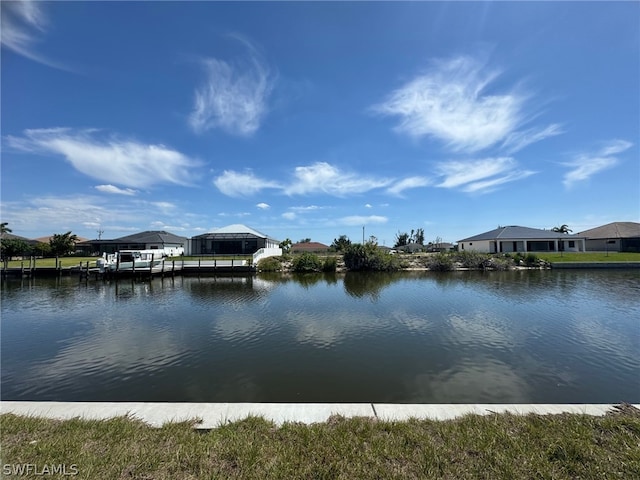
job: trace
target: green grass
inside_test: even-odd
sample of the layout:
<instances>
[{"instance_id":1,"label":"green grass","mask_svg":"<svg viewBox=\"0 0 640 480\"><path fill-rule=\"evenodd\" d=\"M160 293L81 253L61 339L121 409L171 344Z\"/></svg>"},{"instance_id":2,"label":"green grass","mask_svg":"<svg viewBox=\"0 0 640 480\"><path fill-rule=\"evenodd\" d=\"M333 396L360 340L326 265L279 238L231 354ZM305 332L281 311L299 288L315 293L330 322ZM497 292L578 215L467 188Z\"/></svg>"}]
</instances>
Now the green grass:
<instances>
[{"instance_id":1,"label":"green grass","mask_svg":"<svg viewBox=\"0 0 640 480\"><path fill-rule=\"evenodd\" d=\"M632 409L626 412L599 417L577 415L521 416L509 415L469 416L446 422L415 420L403 422L387 422L363 418L346 419L337 416L324 423L309 426L291 423L278 427L264 419L253 417L208 431L193 430L193 423L173 423L157 429L127 418L98 421L80 420L56 421L5 414L0 417L3 464L68 465L75 465L78 471L77 478L199 479L222 478L263 479L277 478L288 479L359 479L363 478L406 479L511 479L519 478L564 479L621 479L640 478L640 415Z\"/></svg>"},{"instance_id":2,"label":"green grass","mask_svg":"<svg viewBox=\"0 0 640 480\"><path fill-rule=\"evenodd\" d=\"M59 260L63 267L79 266L81 261L85 266L87 261L91 262L90 267L96 267L96 261L98 257L60 257ZM56 258L36 258L36 268L54 268L56 264ZM13 260L8 262L8 268L18 268L22 266L28 269L29 263L29 259L27 258L23 260Z\"/></svg>"},{"instance_id":3,"label":"green grass","mask_svg":"<svg viewBox=\"0 0 640 480\"><path fill-rule=\"evenodd\" d=\"M640 261L640 253L628 252L609 252L608 255L603 252L562 252L564 253L555 252L551 253L535 252L533 253L539 258L551 262L591 262L624 261Z\"/></svg>"}]
</instances>

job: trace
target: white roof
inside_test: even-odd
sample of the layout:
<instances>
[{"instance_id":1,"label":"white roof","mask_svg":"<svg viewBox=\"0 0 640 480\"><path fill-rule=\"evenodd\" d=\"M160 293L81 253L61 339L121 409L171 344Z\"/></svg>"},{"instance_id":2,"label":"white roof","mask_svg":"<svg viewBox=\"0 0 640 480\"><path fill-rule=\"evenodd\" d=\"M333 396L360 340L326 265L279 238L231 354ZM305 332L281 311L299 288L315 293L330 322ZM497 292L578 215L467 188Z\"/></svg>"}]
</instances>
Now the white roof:
<instances>
[{"instance_id":1,"label":"white roof","mask_svg":"<svg viewBox=\"0 0 640 480\"><path fill-rule=\"evenodd\" d=\"M249 227L243 224L233 224L214 230L210 233L219 234L251 234L263 238L267 238L268 236Z\"/></svg>"}]
</instances>

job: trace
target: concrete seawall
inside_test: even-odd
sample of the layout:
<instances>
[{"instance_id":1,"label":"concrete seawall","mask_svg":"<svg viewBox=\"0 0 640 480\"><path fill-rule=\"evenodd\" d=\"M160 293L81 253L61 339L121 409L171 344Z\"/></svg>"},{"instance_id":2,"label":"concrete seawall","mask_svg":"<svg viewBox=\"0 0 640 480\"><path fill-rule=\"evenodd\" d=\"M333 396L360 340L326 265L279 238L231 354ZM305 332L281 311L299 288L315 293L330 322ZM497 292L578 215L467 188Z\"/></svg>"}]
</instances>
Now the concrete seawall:
<instances>
[{"instance_id":1,"label":"concrete seawall","mask_svg":"<svg viewBox=\"0 0 640 480\"><path fill-rule=\"evenodd\" d=\"M439 420L447 420L470 414L485 415L498 413L527 414L555 414L568 413L601 416L613 410L615 404L397 404L363 403L345 404L331 403L182 403L116 402L42 402L2 401L0 405L0 414L12 413L17 415L61 419L83 418L88 419L106 419L125 415L138 419L157 428L166 423L196 419L202 420L194 427L201 429L217 428L223 424L244 419L250 416L260 416L279 425L288 422L299 422L307 424L324 422L334 415L349 417L367 417L391 421L403 421L411 418Z\"/></svg>"},{"instance_id":2,"label":"concrete seawall","mask_svg":"<svg viewBox=\"0 0 640 480\"><path fill-rule=\"evenodd\" d=\"M640 262L627 261L625 262L617 262L614 261L610 262L551 262L551 269L621 269L619 268L628 269L640 269Z\"/></svg>"}]
</instances>

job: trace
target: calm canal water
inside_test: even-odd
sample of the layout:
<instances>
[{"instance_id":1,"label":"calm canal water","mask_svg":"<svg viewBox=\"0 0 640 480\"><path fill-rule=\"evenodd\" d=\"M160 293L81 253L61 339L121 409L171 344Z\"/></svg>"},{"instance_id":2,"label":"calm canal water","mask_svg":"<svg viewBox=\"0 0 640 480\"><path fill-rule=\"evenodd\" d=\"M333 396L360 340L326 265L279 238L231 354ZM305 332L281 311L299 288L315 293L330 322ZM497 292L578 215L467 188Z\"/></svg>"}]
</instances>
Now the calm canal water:
<instances>
[{"instance_id":1,"label":"calm canal water","mask_svg":"<svg viewBox=\"0 0 640 480\"><path fill-rule=\"evenodd\" d=\"M372 274L181 278L136 282L81 282L76 278L3 281L1 297L1 398L5 400L231 402L551 403L640 403L640 276L637 271L519 271L483 273L479 272Z\"/></svg>"}]
</instances>

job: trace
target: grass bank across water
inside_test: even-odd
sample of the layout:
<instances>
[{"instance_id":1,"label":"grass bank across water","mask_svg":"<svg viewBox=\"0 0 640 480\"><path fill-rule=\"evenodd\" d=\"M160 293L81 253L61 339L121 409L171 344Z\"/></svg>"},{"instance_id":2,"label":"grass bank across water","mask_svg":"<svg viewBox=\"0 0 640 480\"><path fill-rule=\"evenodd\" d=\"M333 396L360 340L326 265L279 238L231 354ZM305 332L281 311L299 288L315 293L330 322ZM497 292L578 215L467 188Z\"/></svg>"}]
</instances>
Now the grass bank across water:
<instances>
[{"instance_id":1,"label":"grass bank across water","mask_svg":"<svg viewBox=\"0 0 640 480\"><path fill-rule=\"evenodd\" d=\"M30 464L41 472L45 465L65 465L68 471L73 465L79 474L74 478L135 478L174 479L235 478L251 479L288 478L387 478L410 479L542 478L567 479L640 478L640 414L630 406L626 411L599 417L568 414L546 416L501 414L484 416L472 415L448 421L412 420L404 422L388 422L365 418L332 417L328 422L310 425L287 423L279 427L261 418L253 417L208 431L196 431L191 423L172 423L157 429L126 417L97 421L75 419L63 421L24 417L7 414L1 415L3 467ZM20 478L42 478L34 475Z\"/></svg>"}]
</instances>

